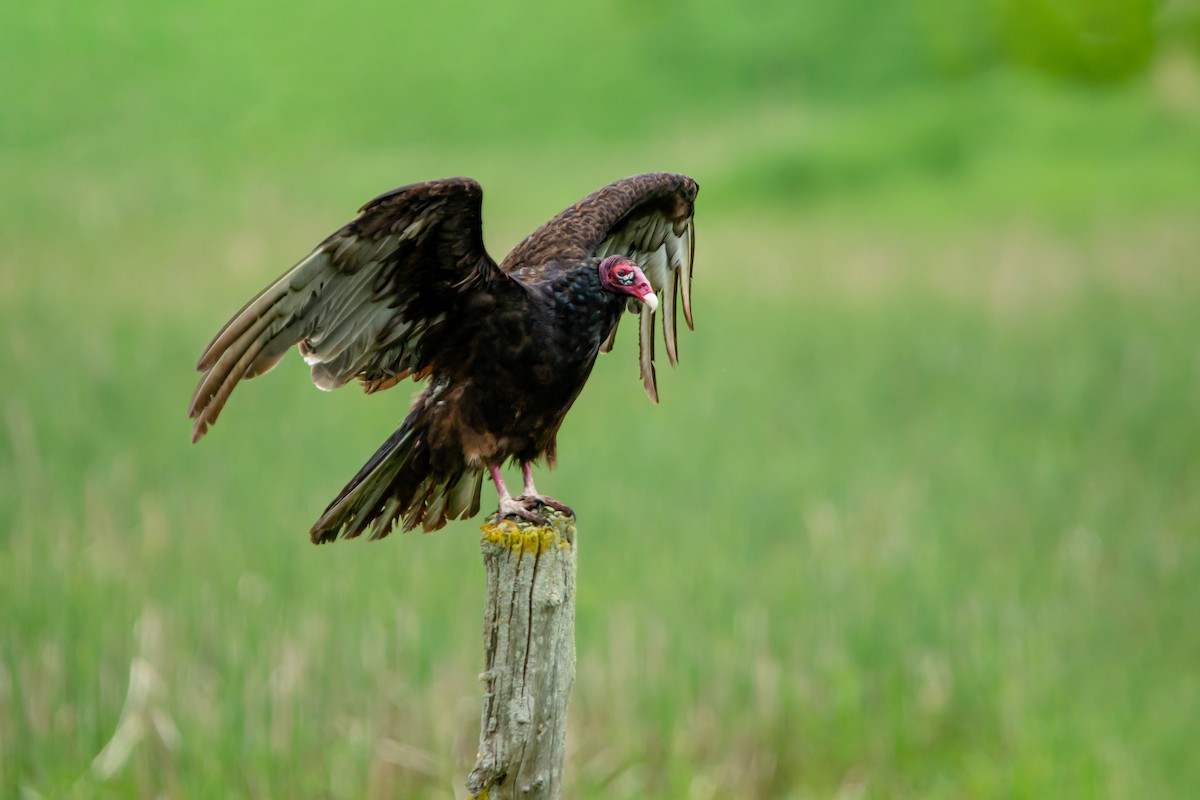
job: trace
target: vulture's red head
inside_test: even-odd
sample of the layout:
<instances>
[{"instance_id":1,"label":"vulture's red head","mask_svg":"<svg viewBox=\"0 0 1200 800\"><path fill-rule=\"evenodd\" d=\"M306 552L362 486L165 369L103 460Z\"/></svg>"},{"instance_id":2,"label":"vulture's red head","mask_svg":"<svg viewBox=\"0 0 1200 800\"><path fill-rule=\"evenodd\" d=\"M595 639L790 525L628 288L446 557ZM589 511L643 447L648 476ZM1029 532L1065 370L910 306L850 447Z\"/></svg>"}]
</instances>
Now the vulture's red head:
<instances>
[{"instance_id":1,"label":"vulture's red head","mask_svg":"<svg viewBox=\"0 0 1200 800\"><path fill-rule=\"evenodd\" d=\"M602 260L599 265L599 272L602 288L607 291L618 294L626 294L646 304L653 313L658 308L658 298L652 285L636 262L624 255L612 255Z\"/></svg>"}]
</instances>

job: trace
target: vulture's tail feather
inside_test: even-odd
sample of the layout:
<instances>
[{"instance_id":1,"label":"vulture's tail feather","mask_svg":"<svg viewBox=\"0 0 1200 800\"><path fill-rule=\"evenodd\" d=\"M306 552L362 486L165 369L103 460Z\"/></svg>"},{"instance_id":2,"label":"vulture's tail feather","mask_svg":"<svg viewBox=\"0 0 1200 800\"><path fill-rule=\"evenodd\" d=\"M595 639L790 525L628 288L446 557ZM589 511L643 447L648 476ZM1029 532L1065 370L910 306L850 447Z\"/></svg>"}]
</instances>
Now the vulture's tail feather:
<instances>
[{"instance_id":1,"label":"vulture's tail feather","mask_svg":"<svg viewBox=\"0 0 1200 800\"><path fill-rule=\"evenodd\" d=\"M426 533L443 527L447 520L468 518L478 513L483 472L465 467L450 474L431 474L429 449L414 426L411 414L366 463L329 506L310 531L313 543L331 542L340 536L354 539L369 529L371 541L386 536L398 521L403 520L403 530L408 531L420 525Z\"/></svg>"}]
</instances>

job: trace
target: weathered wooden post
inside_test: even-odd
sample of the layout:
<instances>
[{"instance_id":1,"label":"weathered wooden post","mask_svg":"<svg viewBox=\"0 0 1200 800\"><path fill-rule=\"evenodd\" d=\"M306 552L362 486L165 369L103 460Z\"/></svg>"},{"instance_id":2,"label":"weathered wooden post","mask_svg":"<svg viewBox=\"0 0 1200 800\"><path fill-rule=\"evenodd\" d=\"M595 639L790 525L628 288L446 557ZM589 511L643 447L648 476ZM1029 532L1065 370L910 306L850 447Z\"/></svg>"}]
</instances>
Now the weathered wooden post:
<instances>
[{"instance_id":1,"label":"weathered wooden post","mask_svg":"<svg viewBox=\"0 0 1200 800\"><path fill-rule=\"evenodd\" d=\"M567 708L575 673L575 613L576 541L575 519L547 508L539 509L551 524L547 528L492 515L483 526L482 550L487 573L487 594L483 630L486 668L480 679L485 683L478 760L466 783L472 798L494 800L513 798L556 800L562 796L563 766Z\"/></svg>"}]
</instances>

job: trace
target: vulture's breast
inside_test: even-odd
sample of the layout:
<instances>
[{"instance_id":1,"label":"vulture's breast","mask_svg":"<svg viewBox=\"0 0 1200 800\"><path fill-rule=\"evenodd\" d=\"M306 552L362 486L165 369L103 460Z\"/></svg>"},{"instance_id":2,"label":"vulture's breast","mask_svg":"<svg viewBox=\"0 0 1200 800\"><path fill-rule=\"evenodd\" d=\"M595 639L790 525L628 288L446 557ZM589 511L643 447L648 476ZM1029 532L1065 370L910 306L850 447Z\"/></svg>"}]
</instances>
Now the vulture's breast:
<instances>
[{"instance_id":1,"label":"vulture's breast","mask_svg":"<svg viewBox=\"0 0 1200 800\"><path fill-rule=\"evenodd\" d=\"M501 452L483 455L487 458L521 457L529 460L552 447L555 433L588 378L602 342L623 309L622 298L600 290L597 270L590 266L529 287L517 302L502 303L479 322L470 366L459 378L460 392L455 392L461 442L495 442Z\"/></svg>"}]
</instances>

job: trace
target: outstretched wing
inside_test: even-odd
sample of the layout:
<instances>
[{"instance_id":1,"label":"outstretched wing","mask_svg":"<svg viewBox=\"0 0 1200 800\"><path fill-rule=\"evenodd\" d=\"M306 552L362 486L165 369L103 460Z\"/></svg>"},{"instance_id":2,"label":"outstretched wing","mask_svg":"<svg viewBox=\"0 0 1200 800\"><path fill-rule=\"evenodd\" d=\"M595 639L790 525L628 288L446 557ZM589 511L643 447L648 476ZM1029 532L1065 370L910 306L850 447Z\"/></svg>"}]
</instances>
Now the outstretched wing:
<instances>
[{"instance_id":1,"label":"outstretched wing","mask_svg":"<svg viewBox=\"0 0 1200 800\"><path fill-rule=\"evenodd\" d=\"M237 382L269 372L293 345L299 345L317 386L328 391L358 377L368 392L387 388L410 375L420 378L432 371L440 346L468 299L482 287L507 278L484 249L481 228L481 187L471 179L453 178L406 186L380 196L363 206L358 217L330 236L307 257L253 299L225 325L202 355L196 369L204 373L193 397L189 414L195 421L192 441L197 441L215 421Z\"/></svg>"},{"instance_id":2,"label":"outstretched wing","mask_svg":"<svg viewBox=\"0 0 1200 800\"><path fill-rule=\"evenodd\" d=\"M695 238L693 212L698 185L691 177L671 173L652 173L625 178L594 192L557 215L518 245L504 260L502 271L533 270L551 261L568 262L623 253L637 262L662 298L663 329L669 361L673 366L677 361L677 307L681 296L685 322L692 329L691 288ZM645 389L652 402L658 402L654 361L654 313L645 304L640 304L640 367ZM615 325L601 350L610 351L616 332Z\"/></svg>"}]
</instances>

